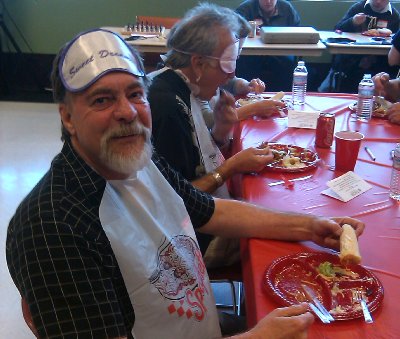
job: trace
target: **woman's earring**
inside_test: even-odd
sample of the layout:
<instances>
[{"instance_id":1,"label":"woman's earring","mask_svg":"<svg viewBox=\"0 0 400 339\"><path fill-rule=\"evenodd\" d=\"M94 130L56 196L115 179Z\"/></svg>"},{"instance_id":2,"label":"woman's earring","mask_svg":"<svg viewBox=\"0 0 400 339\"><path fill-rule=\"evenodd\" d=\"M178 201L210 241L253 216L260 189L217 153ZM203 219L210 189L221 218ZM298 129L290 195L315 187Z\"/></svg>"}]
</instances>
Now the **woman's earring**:
<instances>
[{"instance_id":1,"label":"woman's earring","mask_svg":"<svg viewBox=\"0 0 400 339\"><path fill-rule=\"evenodd\" d=\"M202 75L200 72L200 74L196 79L196 83L198 83L201 79Z\"/></svg>"}]
</instances>

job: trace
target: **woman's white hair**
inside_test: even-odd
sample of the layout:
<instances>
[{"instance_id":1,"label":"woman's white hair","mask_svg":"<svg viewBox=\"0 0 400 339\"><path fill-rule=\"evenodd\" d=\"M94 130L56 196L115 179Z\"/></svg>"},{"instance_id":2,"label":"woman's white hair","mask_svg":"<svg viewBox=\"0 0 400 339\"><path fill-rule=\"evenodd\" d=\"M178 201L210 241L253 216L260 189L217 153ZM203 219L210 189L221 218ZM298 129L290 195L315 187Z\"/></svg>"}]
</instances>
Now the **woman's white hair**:
<instances>
[{"instance_id":1,"label":"woman's white hair","mask_svg":"<svg viewBox=\"0 0 400 339\"><path fill-rule=\"evenodd\" d=\"M237 36L243 26L239 21L238 15L232 10L228 8L209 3L201 3L187 12L182 20L173 26L168 37L167 46L170 49L166 56L165 64L173 69L177 69L188 66L190 63L191 54L208 55L212 55L221 42L219 32L222 28L230 31Z\"/></svg>"}]
</instances>

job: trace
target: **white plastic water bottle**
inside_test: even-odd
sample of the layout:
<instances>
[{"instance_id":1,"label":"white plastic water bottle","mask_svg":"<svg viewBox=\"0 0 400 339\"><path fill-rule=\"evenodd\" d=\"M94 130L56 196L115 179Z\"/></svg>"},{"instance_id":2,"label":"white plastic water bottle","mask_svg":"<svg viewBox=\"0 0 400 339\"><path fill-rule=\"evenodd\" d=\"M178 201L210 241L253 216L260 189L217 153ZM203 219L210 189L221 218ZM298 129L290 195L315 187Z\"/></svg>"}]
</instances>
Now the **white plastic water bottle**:
<instances>
[{"instance_id":1,"label":"white plastic water bottle","mask_svg":"<svg viewBox=\"0 0 400 339\"><path fill-rule=\"evenodd\" d=\"M306 93L307 87L307 82L308 72L306 67L304 61L298 61L298 64L294 70L293 76L292 95L292 100L293 104L304 104L305 102Z\"/></svg>"},{"instance_id":2,"label":"white plastic water bottle","mask_svg":"<svg viewBox=\"0 0 400 339\"><path fill-rule=\"evenodd\" d=\"M389 194L390 197L395 200L400 201L400 143L398 143L394 151L393 161L393 165L391 178Z\"/></svg>"},{"instance_id":3,"label":"white plastic water bottle","mask_svg":"<svg viewBox=\"0 0 400 339\"><path fill-rule=\"evenodd\" d=\"M358 91L358 97L357 112L356 114L357 120L364 121L369 121L371 118L373 109L373 105L374 85L373 81L371 78L371 74L365 74L363 78L359 84Z\"/></svg>"}]
</instances>

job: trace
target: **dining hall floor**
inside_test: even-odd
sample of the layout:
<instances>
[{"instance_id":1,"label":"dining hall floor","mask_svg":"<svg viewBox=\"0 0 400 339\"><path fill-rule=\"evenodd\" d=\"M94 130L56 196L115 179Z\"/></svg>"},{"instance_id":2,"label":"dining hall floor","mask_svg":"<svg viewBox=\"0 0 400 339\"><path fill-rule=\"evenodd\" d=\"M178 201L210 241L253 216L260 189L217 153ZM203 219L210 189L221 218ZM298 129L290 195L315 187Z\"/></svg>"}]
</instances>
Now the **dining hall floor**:
<instances>
[{"instance_id":1,"label":"dining hall floor","mask_svg":"<svg viewBox=\"0 0 400 339\"><path fill-rule=\"evenodd\" d=\"M16 339L35 338L23 320L20 303L20 296L9 274L4 253L7 228L9 221L23 197L28 193L47 170L51 160L59 151L61 147L60 134L60 121L56 105L47 103L12 102L0 101L0 229L0 250L2 254L0 260L0 339Z\"/></svg>"},{"instance_id":2,"label":"dining hall floor","mask_svg":"<svg viewBox=\"0 0 400 339\"><path fill-rule=\"evenodd\" d=\"M53 157L60 151L62 144L60 138L60 120L56 104L40 103L0 101L0 231L0 254L0 279L0 339L26 339L34 337L23 320L20 302L20 296L9 274L5 257L5 243L8 224L18 205L25 196L35 185L47 170ZM228 304L231 298L229 288L220 284L212 285L217 303Z\"/></svg>"}]
</instances>

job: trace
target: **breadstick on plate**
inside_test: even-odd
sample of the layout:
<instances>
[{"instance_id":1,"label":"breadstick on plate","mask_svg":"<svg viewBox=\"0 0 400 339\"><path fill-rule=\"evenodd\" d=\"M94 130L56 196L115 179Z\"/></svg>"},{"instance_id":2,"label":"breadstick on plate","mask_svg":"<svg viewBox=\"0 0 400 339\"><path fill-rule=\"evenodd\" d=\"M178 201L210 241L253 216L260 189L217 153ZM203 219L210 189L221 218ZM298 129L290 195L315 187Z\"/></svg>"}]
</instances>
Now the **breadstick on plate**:
<instances>
[{"instance_id":1,"label":"breadstick on plate","mask_svg":"<svg viewBox=\"0 0 400 339\"><path fill-rule=\"evenodd\" d=\"M285 93L282 91L280 91L270 98L272 100L278 100L278 101L282 99L284 97Z\"/></svg>"},{"instance_id":2,"label":"breadstick on plate","mask_svg":"<svg viewBox=\"0 0 400 339\"><path fill-rule=\"evenodd\" d=\"M340 253L339 255L341 263L345 265L350 264L359 264L361 261L361 256L359 250L358 242L356 234L354 228L347 224L344 224L342 227L343 231L340 237Z\"/></svg>"}]
</instances>

